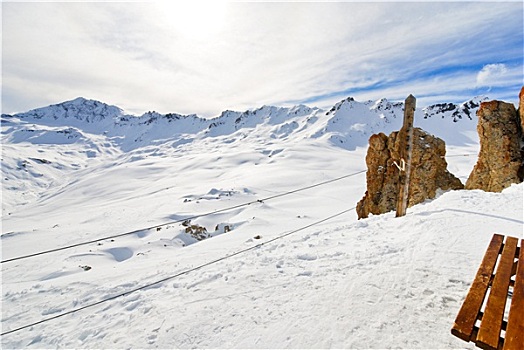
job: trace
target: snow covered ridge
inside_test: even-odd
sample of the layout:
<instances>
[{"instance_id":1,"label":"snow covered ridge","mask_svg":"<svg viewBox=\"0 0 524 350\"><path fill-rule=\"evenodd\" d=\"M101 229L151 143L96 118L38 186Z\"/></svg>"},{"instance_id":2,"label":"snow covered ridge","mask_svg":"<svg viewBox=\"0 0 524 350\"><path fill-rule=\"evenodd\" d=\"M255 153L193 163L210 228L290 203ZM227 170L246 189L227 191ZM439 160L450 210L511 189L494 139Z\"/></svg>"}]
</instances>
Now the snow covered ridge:
<instances>
[{"instance_id":1,"label":"snow covered ridge","mask_svg":"<svg viewBox=\"0 0 524 350\"><path fill-rule=\"evenodd\" d=\"M316 138L327 137L333 144L348 149L365 146L370 135L377 132L387 133L399 129L403 116L403 102L391 102L384 98L376 101L358 102L351 97L341 101L327 111L300 105L290 108L267 106L243 112L225 111L219 116L211 119L201 118L194 114L182 115L174 113L162 114L153 111L137 116L126 114L118 107L80 97L73 100L13 115L2 114L2 126L12 126L2 131L3 139L8 142L49 143L56 136L56 143L72 143L82 139L84 133L106 136L112 144L128 150L144 146L159 140L187 140L189 135L193 138L228 136L242 129L249 131L263 125L270 138L282 138L300 134L300 138ZM415 120L417 125L440 136L450 132L440 133L442 128L448 129L450 121L464 125L453 125L457 132L474 129L471 124L477 123L474 116L480 104L487 97L477 97L461 104L443 103L417 109ZM434 123L438 119L445 123Z\"/></svg>"},{"instance_id":2,"label":"snow covered ridge","mask_svg":"<svg viewBox=\"0 0 524 350\"><path fill-rule=\"evenodd\" d=\"M226 110L220 116L210 119L199 118L196 114L182 115L175 113L161 114L154 111L147 112L140 116L125 114L121 108L98 101L79 97L75 99L13 115L1 114L6 122L11 118L15 117L26 120L38 120L47 124L51 119L56 121L61 119L66 123L75 123L71 120L84 121L90 123L104 124L108 120L123 126L127 121L137 125L150 124L164 119L169 122L189 118L209 121L208 127L212 128L223 124L234 119L234 123L240 126L247 124L251 120L263 117L267 118L278 119L284 116L305 116L321 110L315 107L311 108L304 105L300 105L290 108L270 106L264 106L257 109L241 112ZM452 118L455 122L465 117L471 119L482 101L489 100L484 96L479 96L460 104L448 103L442 103L416 109L422 112L424 119L433 117ZM336 115L340 109L346 110L363 108L380 115L381 119L394 115L403 109L403 102L391 102L384 98L374 101L357 102L353 97L349 97L334 105L325 115Z\"/></svg>"}]
</instances>

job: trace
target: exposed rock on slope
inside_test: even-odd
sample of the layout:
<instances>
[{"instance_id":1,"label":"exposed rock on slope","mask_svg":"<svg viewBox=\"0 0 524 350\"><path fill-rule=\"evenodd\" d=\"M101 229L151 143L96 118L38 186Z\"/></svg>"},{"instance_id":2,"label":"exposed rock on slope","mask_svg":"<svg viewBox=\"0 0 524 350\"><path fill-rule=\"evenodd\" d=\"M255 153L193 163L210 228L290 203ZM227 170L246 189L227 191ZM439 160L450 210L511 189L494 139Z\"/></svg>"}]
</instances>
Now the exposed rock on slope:
<instances>
[{"instance_id":1,"label":"exposed rock on slope","mask_svg":"<svg viewBox=\"0 0 524 350\"><path fill-rule=\"evenodd\" d=\"M495 100L488 102L483 102L477 112L478 120L477 130L480 138L480 147L479 158L466 183L466 189L480 189L492 192L499 192L514 183L519 183L523 181L522 174L523 160L520 148L520 143L522 127L518 117L517 112L513 104Z\"/></svg>"},{"instance_id":2,"label":"exposed rock on slope","mask_svg":"<svg viewBox=\"0 0 524 350\"><path fill-rule=\"evenodd\" d=\"M520 124L523 140L524 142L524 85L521 90L520 88L519 99L519 108L518 113L520 120Z\"/></svg>"},{"instance_id":3,"label":"exposed rock on slope","mask_svg":"<svg viewBox=\"0 0 524 350\"><path fill-rule=\"evenodd\" d=\"M398 132L392 132L389 137L382 133L372 135L369 141L369 148L366 156L367 172L367 190L364 196L357 204L357 213L359 218L365 218L372 214L379 214L395 210L398 193L398 186L399 170L393 162L399 162L399 142L397 138ZM454 175L447 171L447 163L444 158L445 152L445 144L443 140L427 133L419 128L414 128L413 145L410 181L410 187L408 199L408 207L422 202L427 199L434 198L438 189L446 190L453 189L463 189L463 184Z\"/></svg>"}]
</instances>

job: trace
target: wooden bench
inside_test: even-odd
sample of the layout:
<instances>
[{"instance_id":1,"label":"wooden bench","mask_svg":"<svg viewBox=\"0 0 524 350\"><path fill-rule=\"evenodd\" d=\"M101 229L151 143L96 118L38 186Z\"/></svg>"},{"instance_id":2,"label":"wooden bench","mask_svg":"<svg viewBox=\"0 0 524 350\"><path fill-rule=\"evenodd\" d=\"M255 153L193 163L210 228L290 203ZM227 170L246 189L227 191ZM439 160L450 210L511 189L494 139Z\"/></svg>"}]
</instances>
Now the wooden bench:
<instances>
[{"instance_id":1,"label":"wooden bench","mask_svg":"<svg viewBox=\"0 0 524 350\"><path fill-rule=\"evenodd\" d=\"M524 344L524 240L520 239L520 247L518 247L518 239L513 237L507 237L505 243L503 235L495 234L490 243L473 282L453 325L451 333L461 339L470 342L483 349L502 349L506 350L513 349L524 350Z\"/></svg>"}]
</instances>

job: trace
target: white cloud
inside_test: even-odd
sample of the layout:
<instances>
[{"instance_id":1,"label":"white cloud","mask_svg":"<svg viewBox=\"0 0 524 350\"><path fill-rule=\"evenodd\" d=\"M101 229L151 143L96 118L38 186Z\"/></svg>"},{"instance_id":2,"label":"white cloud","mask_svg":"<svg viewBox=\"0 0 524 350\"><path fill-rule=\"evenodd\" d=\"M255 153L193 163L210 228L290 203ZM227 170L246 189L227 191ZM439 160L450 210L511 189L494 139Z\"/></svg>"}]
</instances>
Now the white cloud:
<instances>
[{"instance_id":1,"label":"white cloud","mask_svg":"<svg viewBox=\"0 0 524 350\"><path fill-rule=\"evenodd\" d=\"M97 99L139 113L154 109L160 112L197 113L204 116L216 116L224 109L244 110L266 104L280 105L288 101L330 101L343 99L337 93L354 89L370 99L375 96L393 98L406 92L430 94L453 89L475 88L476 72L471 72L471 66L522 57L520 39L510 39L522 32L522 20L518 13L519 3L427 3L347 2L309 3L226 2L204 15L193 7L186 8L155 3L3 3L3 84L5 112L24 111L39 105L44 98L47 105L79 96ZM504 84L523 78L514 64L507 67ZM494 78L496 71L479 74L481 82ZM198 33L190 30L198 25Z\"/></svg>"},{"instance_id":2,"label":"white cloud","mask_svg":"<svg viewBox=\"0 0 524 350\"><path fill-rule=\"evenodd\" d=\"M487 64L478 72L476 80L477 86L481 87L486 86L490 87L496 85L500 85L502 79L506 77L508 70L505 64Z\"/></svg>"}]
</instances>

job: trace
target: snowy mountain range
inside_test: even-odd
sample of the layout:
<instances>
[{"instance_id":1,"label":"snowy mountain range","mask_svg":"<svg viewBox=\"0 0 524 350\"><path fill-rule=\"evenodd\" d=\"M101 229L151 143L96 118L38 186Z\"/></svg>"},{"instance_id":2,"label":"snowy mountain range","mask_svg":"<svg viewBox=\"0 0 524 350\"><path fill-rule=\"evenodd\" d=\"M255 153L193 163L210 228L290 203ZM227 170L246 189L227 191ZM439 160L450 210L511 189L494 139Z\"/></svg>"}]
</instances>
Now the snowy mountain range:
<instances>
[{"instance_id":1,"label":"snowy mountain range","mask_svg":"<svg viewBox=\"0 0 524 350\"><path fill-rule=\"evenodd\" d=\"M90 158L110 161L136 153L158 154L166 147L179 155L187 149L237 143L256 144L258 148L268 148L259 152L270 156L281 150L271 150L270 144L280 143L282 150L301 143L324 142L346 150L354 150L358 147L366 147L369 137L374 133L380 132L389 133L400 128L403 117L403 103L384 100L358 102L350 97L339 102L327 111L302 105L289 108L268 106L242 112L225 110L217 117L210 119L201 118L196 115L162 114L152 111L136 116L127 114L119 107L79 97L73 100L13 115L2 114L3 173L4 209L27 202L61 183L66 174L86 167ZM473 144L477 142L475 112L484 97L478 97L461 104L440 104L416 109L416 125L442 138L450 145ZM55 148L59 155L46 156L46 148ZM29 151L23 156L21 149ZM28 145L41 148L36 150Z\"/></svg>"},{"instance_id":2,"label":"snowy mountain range","mask_svg":"<svg viewBox=\"0 0 524 350\"><path fill-rule=\"evenodd\" d=\"M14 115L2 114L2 333L21 328L1 337L2 348L457 348L467 346L448 332L493 232L522 237L522 183L497 194L478 191L449 191L410 209L404 218L395 218L392 212L358 221L354 207L366 190L365 159L370 134L398 130L403 121L403 103L382 100L360 102L348 97L327 110L304 106L285 107L266 106L242 112L225 111L215 118L149 112L139 116L128 115L121 108L82 98ZM414 124L446 141L448 169L464 183L475 163L479 148L475 113L484 96L459 104L439 104L416 109ZM52 252L16 260L9 260L47 251Z\"/></svg>"},{"instance_id":3,"label":"snowy mountain range","mask_svg":"<svg viewBox=\"0 0 524 350\"><path fill-rule=\"evenodd\" d=\"M12 127L2 133L4 138L9 143L29 142L36 144L47 143L66 144L87 141L86 133L103 136L113 145L125 151L131 150L164 140L179 141L196 138L230 136L241 130L251 133L260 126L269 137L282 139L293 135L308 138L320 138L328 134L331 141L339 146L349 149L365 145L370 134L380 131L387 133L398 128L403 116L403 102L392 103L385 99L374 101L358 102L350 97L333 106L329 111L300 105L290 108L267 106L243 112L225 111L218 117L210 119L203 119L194 114L182 115L174 113L162 114L152 111L139 116L125 114L121 108L97 101L81 98L13 115L2 114L2 125ZM444 119L444 124L440 127L451 128L448 122L472 121L479 103L487 97L478 97L458 105L450 103L434 105L418 109L416 120L421 127L427 127L436 119Z\"/></svg>"}]
</instances>

